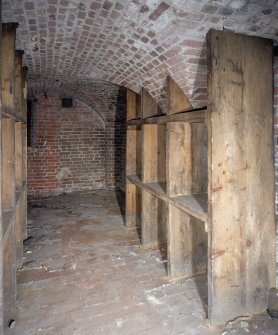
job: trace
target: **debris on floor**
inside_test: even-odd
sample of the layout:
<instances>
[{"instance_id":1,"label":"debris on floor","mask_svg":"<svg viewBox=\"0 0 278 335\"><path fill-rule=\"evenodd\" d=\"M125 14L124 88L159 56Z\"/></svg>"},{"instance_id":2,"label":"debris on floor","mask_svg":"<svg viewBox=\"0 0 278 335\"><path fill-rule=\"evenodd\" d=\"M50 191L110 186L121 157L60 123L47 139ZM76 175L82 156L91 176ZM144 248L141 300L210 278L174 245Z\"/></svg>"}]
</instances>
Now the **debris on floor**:
<instances>
[{"instance_id":1,"label":"debris on floor","mask_svg":"<svg viewBox=\"0 0 278 335\"><path fill-rule=\"evenodd\" d=\"M165 268L167 257L167 249L149 249L141 248L137 229L123 229L123 218L114 192L101 191L70 194L31 201L29 209L29 238L25 244L24 262L18 274L18 318L12 321L10 331L12 335L128 335L181 335L239 335L248 333L254 335L277 335L278 321L270 319L267 314L259 315L252 319L241 320L221 328L211 327L206 319L207 311L207 286L206 277L193 278L179 282L170 282L167 278Z\"/></svg>"}]
</instances>

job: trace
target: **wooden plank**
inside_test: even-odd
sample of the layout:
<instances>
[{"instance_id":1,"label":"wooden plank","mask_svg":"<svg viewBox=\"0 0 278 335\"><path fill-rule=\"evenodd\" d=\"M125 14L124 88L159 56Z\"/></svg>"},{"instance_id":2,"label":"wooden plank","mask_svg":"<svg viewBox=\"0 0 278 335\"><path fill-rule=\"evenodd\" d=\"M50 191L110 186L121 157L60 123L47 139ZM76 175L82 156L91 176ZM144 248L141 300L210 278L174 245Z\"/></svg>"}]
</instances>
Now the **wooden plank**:
<instances>
[{"instance_id":1,"label":"wooden plank","mask_svg":"<svg viewBox=\"0 0 278 335\"><path fill-rule=\"evenodd\" d=\"M136 185L132 183L127 179L126 184L126 210L125 223L125 227L129 228L132 227L136 227L140 228L141 214L141 190Z\"/></svg>"},{"instance_id":2,"label":"wooden plank","mask_svg":"<svg viewBox=\"0 0 278 335\"><path fill-rule=\"evenodd\" d=\"M167 196L166 191L166 182L144 184L137 176L128 176L127 179L132 183L156 197L167 203L171 204L186 213L192 216L205 223L206 223L207 219L207 193L201 194L194 194L186 195L175 197L171 197Z\"/></svg>"},{"instance_id":3,"label":"wooden plank","mask_svg":"<svg viewBox=\"0 0 278 335\"><path fill-rule=\"evenodd\" d=\"M144 119L140 119L132 120L127 122L128 125L140 125L145 123L146 124L165 124L169 122L188 122L192 123L199 122L206 122L207 116L206 108L201 108L203 109L198 109L194 111L189 112L185 112L177 114L170 115L166 115L151 117Z\"/></svg>"},{"instance_id":4,"label":"wooden plank","mask_svg":"<svg viewBox=\"0 0 278 335\"><path fill-rule=\"evenodd\" d=\"M209 72L208 85L208 131L210 140L208 144L209 170L209 223L209 263L208 267L209 293L209 317L212 323L221 324L237 317L261 312L267 308L269 288L275 286L275 231L274 206L273 130L272 101L273 94L272 81L272 41L268 40L212 30L207 36L209 56L208 67Z\"/></svg>"},{"instance_id":5,"label":"wooden plank","mask_svg":"<svg viewBox=\"0 0 278 335\"><path fill-rule=\"evenodd\" d=\"M155 246L161 243L165 243L167 238L166 227L166 202L162 201L148 192L142 189L142 207L141 238L141 242L143 246L148 247Z\"/></svg>"},{"instance_id":6,"label":"wooden plank","mask_svg":"<svg viewBox=\"0 0 278 335\"><path fill-rule=\"evenodd\" d=\"M22 87L21 91L22 97L21 99L22 103L21 108L22 106L22 118L25 123L27 122L27 79L28 67L24 66L26 67L22 67Z\"/></svg>"},{"instance_id":7,"label":"wooden plank","mask_svg":"<svg viewBox=\"0 0 278 335\"><path fill-rule=\"evenodd\" d=\"M23 191L20 192L20 197L16 205L15 229L16 243L16 255L17 269L18 267L19 269L22 264L23 256L23 228L24 216L25 212L23 206Z\"/></svg>"},{"instance_id":8,"label":"wooden plank","mask_svg":"<svg viewBox=\"0 0 278 335\"><path fill-rule=\"evenodd\" d=\"M207 241L208 239L207 234L204 229L204 223L195 219L169 203L168 208L168 220L167 224L168 228L167 253L168 258L167 267L168 276L175 280L184 277L191 277L197 274L205 273L207 268Z\"/></svg>"},{"instance_id":9,"label":"wooden plank","mask_svg":"<svg viewBox=\"0 0 278 335\"><path fill-rule=\"evenodd\" d=\"M187 111L193 109L193 108L189 100L183 91L178 85L171 77L169 74L167 77L167 100L168 104L167 113L169 115L181 112Z\"/></svg>"},{"instance_id":10,"label":"wooden plank","mask_svg":"<svg viewBox=\"0 0 278 335\"><path fill-rule=\"evenodd\" d=\"M162 113L161 109L160 108L157 103L150 94L145 88L142 88L141 91L141 114L142 118L146 118L157 115L161 115Z\"/></svg>"},{"instance_id":11,"label":"wooden plank","mask_svg":"<svg viewBox=\"0 0 278 335\"><path fill-rule=\"evenodd\" d=\"M131 90L127 89L127 120L137 119L136 118L136 93Z\"/></svg>"},{"instance_id":12,"label":"wooden plank","mask_svg":"<svg viewBox=\"0 0 278 335\"><path fill-rule=\"evenodd\" d=\"M15 77L14 96L14 100L15 112L19 120L22 118L22 102L23 104L22 95L22 59L24 52L20 50L16 50L15 55Z\"/></svg>"},{"instance_id":13,"label":"wooden plank","mask_svg":"<svg viewBox=\"0 0 278 335\"><path fill-rule=\"evenodd\" d=\"M142 132L142 140L143 144L142 149L142 181L145 183L166 181L166 160L165 139L166 129L165 125L144 125Z\"/></svg>"},{"instance_id":14,"label":"wooden plank","mask_svg":"<svg viewBox=\"0 0 278 335\"><path fill-rule=\"evenodd\" d=\"M16 298L17 294L16 281L16 258L15 233L15 222L13 218L9 225L10 225L9 235L7 236L6 241L4 245L3 256L4 254L3 272L4 276L3 295L4 316L3 325L4 323L5 333L8 329L8 325L10 320L15 319L16 315Z\"/></svg>"},{"instance_id":15,"label":"wooden plank","mask_svg":"<svg viewBox=\"0 0 278 335\"><path fill-rule=\"evenodd\" d=\"M15 204L15 121L11 118L2 118L2 208L7 209L14 208Z\"/></svg>"},{"instance_id":16,"label":"wooden plank","mask_svg":"<svg viewBox=\"0 0 278 335\"><path fill-rule=\"evenodd\" d=\"M141 119L141 96L135 92L131 90L127 89L127 120Z\"/></svg>"},{"instance_id":17,"label":"wooden plank","mask_svg":"<svg viewBox=\"0 0 278 335\"><path fill-rule=\"evenodd\" d=\"M190 194L192 190L192 164L191 141L191 126L189 123L179 122L172 122L167 124L167 141L166 160L167 182L167 193L169 197L174 196Z\"/></svg>"},{"instance_id":18,"label":"wooden plank","mask_svg":"<svg viewBox=\"0 0 278 335\"><path fill-rule=\"evenodd\" d=\"M22 156L23 154L22 161L22 168L23 196L23 202L22 206L23 216L23 234L23 239L26 239L28 234L27 231L27 125L23 123L22 128L22 136L23 140L22 147Z\"/></svg>"},{"instance_id":19,"label":"wooden plank","mask_svg":"<svg viewBox=\"0 0 278 335\"><path fill-rule=\"evenodd\" d=\"M15 125L15 182L16 188L20 188L22 187L23 177L22 172L23 174L23 127L22 123L17 122Z\"/></svg>"},{"instance_id":20,"label":"wooden plank","mask_svg":"<svg viewBox=\"0 0 278 335\"><path fill-rule=\"evenodd\" d=\"M2 103L3 109L8 110L14 110L14 100L15 78L15 46L16 30L17 24L13 23L6 23L2 25Z\"/></svg>"},{"instance_id":21,"label":"wooden plank","mask_svg":"<svg viewBox=\"0 0 278 335\"><path fill-rule=\"evenodd\" d=\"M136 151L137 145L137 127L135 126L128 126L127 129L127 134L126 153L126 175L135 175L136 173L137 159L137 154L136 156L137 150Z\"/></svg>"},{"instance_id":22,"label":"wooden plank","mask_svg":"<svg viewBox=\"0 0 278 335\"><path fill-rule=\"evenodd\" d=\"M136 175L141 176L141 128L136 126L128 126L127 129L126 169L126 176L131 175ZM140 190L136 186L131 184L127 178L126 183L126 210L125 227L140 227L141 209L141 194Z\"/></svg>"},{"instance_id":23,"label":"wooden plank","mask_svg":"<svg viewBox=\"0 0 278 335\"><path fill-rule=\"evenodd\" d=\"M207 132L207 125L203 123L192 123L191 126L191 142L192 164L192 193L206 193L207 191L208 178L207 151L207 145L208 141Z\"/></svg>"}]
</instances>

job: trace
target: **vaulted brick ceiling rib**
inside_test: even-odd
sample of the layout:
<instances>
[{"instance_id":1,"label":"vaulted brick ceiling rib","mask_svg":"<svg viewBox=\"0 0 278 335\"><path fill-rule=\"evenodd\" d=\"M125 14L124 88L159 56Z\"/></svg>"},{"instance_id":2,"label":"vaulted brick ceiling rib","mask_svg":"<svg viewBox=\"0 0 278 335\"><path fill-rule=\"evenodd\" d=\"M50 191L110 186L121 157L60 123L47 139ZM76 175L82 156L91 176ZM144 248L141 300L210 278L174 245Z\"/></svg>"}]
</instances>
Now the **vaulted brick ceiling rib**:
<instances>
[{"instance_id":1,"label":"vaulted brick ceiling rib","mask_svg":"<svg viewBox=\"0 0 278 335\"><path fill-rule=\"evenodd\" d=\"M69 85L73 91L79 85L87 85L94 82L106 81L127 87L138 92L142 85L163 105L165 96L164 88L166 75L170 74L187 94L194 107L206 105L206 59L205 36L210 28L231 30L247 34L277 39L278 35L278 0L255 1L249 0L163 0L135 0L131 1L121 0L10 0L3 0L3 22L19 22L17 47L25 51L24 61L29 69L29 84L31 88L44 89L56 87L66 89Z\"/></svg>"}]
</instances>

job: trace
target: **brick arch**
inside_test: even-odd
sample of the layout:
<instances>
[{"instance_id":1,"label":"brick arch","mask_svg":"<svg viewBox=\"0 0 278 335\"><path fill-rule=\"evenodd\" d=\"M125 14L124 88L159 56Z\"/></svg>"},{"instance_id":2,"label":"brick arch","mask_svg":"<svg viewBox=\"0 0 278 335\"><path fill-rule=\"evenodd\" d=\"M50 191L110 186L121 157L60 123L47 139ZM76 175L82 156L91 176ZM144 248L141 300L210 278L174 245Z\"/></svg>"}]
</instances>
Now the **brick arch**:
<instances>
[{"instance_id":1,"label":"brick arch","mask_svg":"<svg viewBox=\"0 0 278 335\"><path fill-rule=\"evenodd\" d=\"M219 29L227 29L247 34L277 39L278 29L276 25L277 8L267 8L265 2L256 2L248 7L244 1L223 1L213 2L209 0L198 1L164 0L153 1L139 0L126 1L96 0L38 0L4 0L3 5L3 22L19 22L17 47L25 50L24 63L29 67L30 83L39 80L46 84L57 80L63 82L104 80L118 85L127 87L138 92L141 86L145 87L163 108L165 101L164 81L168 72L188 96L193 106L197 108L206 104L206 84L205 35L210 28Z\"/></svg>"},{"instance_id":2,"label":"brick arch","mask_svg":"<svg viewBox=\"0 0 278 335\"><path fill-rule=\"evenodd\" d=\"M117 103L118 97L122 95L122 91L126 89L113 83L100 80L76 80L72 81L64 82L61 83L56 81L45 84L35 81L31 82L29 86L29 96L37 97L48 92L56 92L61 96L66 95L74 97L87 105L101 118L105 125L110 121L120 117L114 107Z\"/></svg>"}]
</instances>

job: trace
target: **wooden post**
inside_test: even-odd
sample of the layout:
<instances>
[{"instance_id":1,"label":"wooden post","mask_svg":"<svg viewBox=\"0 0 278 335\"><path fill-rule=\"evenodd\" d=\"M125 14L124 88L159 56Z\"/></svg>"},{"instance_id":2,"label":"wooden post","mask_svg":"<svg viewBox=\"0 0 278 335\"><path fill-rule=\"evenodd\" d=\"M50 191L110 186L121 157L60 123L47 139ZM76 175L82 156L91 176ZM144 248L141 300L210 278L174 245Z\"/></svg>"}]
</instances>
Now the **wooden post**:
<instances>
[{"instance_id":1,"label":"wooden post","mask_svg":"<svg viewBox=\"0 0 278 335\"><path fill-rule=\"evenodd\" d=\"M19 198L16 202L16 218L15 222L16 228L15 226L16 234L16 250L17 264L19 268L22 264L23 254L23 230L25 214L25 210L23 207L23 181L22 177L23 167L23 147L22 143L23 139L23 124L20 122L16 122L15 127L15 179L16 193L19 194Z\"/></svg>"},{"instance_id":2,"label":"wooden post","mask_svg":"<svg viewBox=\"0 0 278 335\"><path fill-rule=\"evenodd\" d=\"M165 160L165 139L166 129L165 125L145 125L143 127L142 166L142 179L143 183L157 183L161 185L165 188L166 173L165 168L166 161ZM166 204L154 196L143 190L142 193L142 226L141 241L144 246L154 245L166 241Z\"/></svg>"},{"instance_id":3,"label":"wooden post","mask_svg":"<svg viewBox=\"0 0 278 335\"><path fill-rule=\"evenodd\" d=\"M167 196L174 197L206 192L207 183L207 154L206 150L207 144L207 135L205 123L170 122L167 124L166 159ZM168 206L167 225L168 230L167 257L168 257L167 270L169 276L174 279L182 277L189 277L206 270L207 246L207 235L205 231L204 223L190 216L174 206L169 204ZM171 97L167 98L171 101Z\"/></svg>"},{"instance_id":4,"label":"wooden post","mask_svg":"<svg viewBox=\"0 0 278 335\"><path fill-rule=\"evenodd\" d=\"M22 175L23 195L22 206L23 220L22 235L23 239L26 239L28 234L27 233L27 75L28 67L22 67L22 77L21 100L22 118L23 122L22 129Z\"/></svg>"},{"instance_id":5,"label":"wooden post","mask_svg":"<svg viewBox=\"0 0 278 335\"><path fill-rule=\"evenodd\" d=\"M12 23L2 24L2 60L1 64L2 78L2 132L1 137L2 141L1 145L2 175L1 205L2 207L2 227L4 227L3 236L4 236L3 245L3 271L4 283L3 287L4 291L2 304L4 312L4 332L8 325L9 320L15 318L16 294L16 244L15 221L15 121L14 119L16 115L14 106L15 90L15 40L17 24Z\"/></svg>"},{"instance_id":6,"label":"wooden post","mask_svg":"<svg viewBox=\"0 0 278 335\"><path fill-rule=\"evenodd\" d=\"M126 176L134 175L141 176L141 126L128 126L127 129L126 164ZM125 227L140 227L141 211L141 191L136 186L132 184L126 178L126 208ZM140 97L141 96L130 90L127 90L127 119L135 119L140 117Z\"/></svg>"},{"instance_id":7,"label":"wooden post","mask_svg":"<svg viewBox=\"0 0 278 335\"><path fill-rule=\"evenodd\" d=\"M3 111L8 110L12 112L14 111L14 101L15 79L15 46L16 30L17 24L13 23L6 23L2 25L2 101Z\"/></svg>"},{"instance_id":8,"label":"wooden post","mask_svg":"<svg viewBox=\"0 0 278 335\"><path fill-rule=\"evenodd\" d=\"M209 57L208 62L208 119L209 141L208 145L209 173L209 213L208 217L209 241L208 283L209 287L209 318L213 324L222 324L237 317L262 312L267 308L269 288L275 285L275 242L274 197L273 124L272 40L240 35L225 31L217 31L211 30L207 36Z\"/></svg>"}]
</instances>

